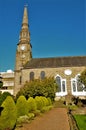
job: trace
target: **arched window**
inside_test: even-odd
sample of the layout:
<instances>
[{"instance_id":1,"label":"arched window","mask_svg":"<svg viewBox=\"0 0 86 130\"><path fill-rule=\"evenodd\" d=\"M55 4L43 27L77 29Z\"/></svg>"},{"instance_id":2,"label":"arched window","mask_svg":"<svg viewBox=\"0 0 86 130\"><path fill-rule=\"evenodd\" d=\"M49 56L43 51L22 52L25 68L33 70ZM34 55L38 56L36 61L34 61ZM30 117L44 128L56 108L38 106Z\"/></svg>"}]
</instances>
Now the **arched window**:
<instances>
[{"instance_id":1,"label":"arched window","mask_svg":"<svg viewBox=\"0 0 86 130\"><path fill-rule=\"evenodd\" d=\"M67 94L66 83L66 79L63 79L61 76L57 75L56 78L56 82L58 86L57 92L56 95L59 96L63 96Z\"/></svg>"},{"instance_id":2,"label":"arched window","mask_svg":"<svg viewBox=\"0 0 86 130\"><path fill-rule=\"evenodd\" d=\"M58 75L56 78L56 82L58 85L58 92L61 92L61 79Z\"/></svg>"},{"instance_id":3,"label":"arched window","mask_svg":"<svg viewBox=\"0 0 86 130\"><path fill-rule=\"evenodd\" d=\"M84 90L83 86L84 88L83 84L79 81L79 74L76 78L77 84L77 91L83 91Z\"/></svg>"},{"instance_id":4,"label":"arched window","mask_svg":"<svg viewBox=\"0 0 86 130\"><path fill-rule=\"evenodd\" d=\"M41 80L45 78L45 72L43 71L42 70L40 74Z\"/></svg>"},{"instance_id":5,"label":"arched window","mask_svg":"<svg viewBox=\"0 0 86 130\"><path fill-rule=\"evenodd\" d=\"M34 80L34 72L30 72L30 80Z\"/></svg>"},{"instance_id":6,"label":"arched window","mask_svg":"<svg viewBox=\"0 0 86 130\"><path fill-rule=\"evenodd\" d=\"M80 74L79 74L75 76L76 77L71 79L71 80L72 94L75 95L80 96L78 95L83 95L84 92L86 92L85 88L84 90L85 86L79 81L79 78Z\"/></svg>"}]
</instances>

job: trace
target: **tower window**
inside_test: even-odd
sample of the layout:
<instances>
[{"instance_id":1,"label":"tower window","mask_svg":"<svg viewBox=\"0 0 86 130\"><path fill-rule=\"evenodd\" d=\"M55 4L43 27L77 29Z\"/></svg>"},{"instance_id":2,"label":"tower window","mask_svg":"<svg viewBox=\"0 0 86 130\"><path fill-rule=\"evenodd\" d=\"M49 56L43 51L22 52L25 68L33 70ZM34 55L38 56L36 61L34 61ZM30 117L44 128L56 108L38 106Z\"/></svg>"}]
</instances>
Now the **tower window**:
<instances>
[{"instance_id":1,"label":"tower window","mask_svg":"<svg viewBox=\"0 0 86 130\"><path fill-rule=\"evenodd\" d=\"M34 72L30 72L30 80L34 80Z\"/></svg>"},{"instance_id":2,"label":"tower window","mask_svg":"<svg viewBox=\"0 0 86 130\"><path fill-rule=\"evenodd\" d=\"M22 80L22 76L20 76L20 81L19 82L21 86Z\"/></svg>"}]
</instances>

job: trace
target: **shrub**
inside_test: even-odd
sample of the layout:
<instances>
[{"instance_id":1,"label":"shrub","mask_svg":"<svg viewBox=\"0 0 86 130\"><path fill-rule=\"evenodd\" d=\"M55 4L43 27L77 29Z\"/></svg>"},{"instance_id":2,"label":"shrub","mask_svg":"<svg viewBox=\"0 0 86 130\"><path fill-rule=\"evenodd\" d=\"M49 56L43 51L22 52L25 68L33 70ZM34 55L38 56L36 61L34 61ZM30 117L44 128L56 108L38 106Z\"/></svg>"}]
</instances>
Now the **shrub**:
<instances>
[{"instance_id":1,"label":"shrub","mask_svg":"<svg viewBox=\"0 0 86 130\"><path fill-rule=\"evenodd\" d=\"M33 115L37 116L41 115L41 111L40 110L36 110L32 112L35 114Z\"/></svg>"},{"instance_id":2,"label":"shrub","mask_svg":"<svg viewBox=\"0 0 86 130\"><path fill-rule=\"evenodd\" d=\"M28 113L28 108L26 98L24 96L20 96L17 100L16 106L17 110L17 117L21 116L29 114Z\"/></svg>"},{"instance_id":3,"label":"shrub","mask_svg":"<svg viewBox=\"0 0 86 130\"><path fill-rule=\"evenodd\" d=\"M8 96L13 96L8 92L3 92L5 93L1 93L0 96L0 107L3 102L7 97Z\"/></svg>"},{"instance_id":4,"label":"shrub","mask_svg":"<svg viewBox=\"0 0 86 130\"><path fill-rule=\"evenodd\" d=\"M54 78L49 77L51 78L46 78L42 80L37 79L33 81L27 82L26 83L23 88L20 88L22 89L18 92L17 97L17 99L20 95L24 95L26 98L27 99L30 97L36 98L34 97L39 96L50 97L52 101L53 99L54 101L55 95L55 93L57 89L57 85L54 79Z\"/></svg>"},{"instance_id":5,"label":"shrub","mask_svg":"<svg viewBox=\"0 0 86 130\"><path fill-rule=\"evenodd\" d=\"M37 105L37 109L41 111L43 107L45 107L51 105L51 99L45 97L39 96L41 97L36 96L35 99Z\"/></svg>"},{"instance_id":6,"label":"shrub","mask_svg":"<svg viewBox=\"0 0 86 130\"><path fill-rule=\"evenodd\" d=\"M0 122L0 130L4 130L7 129L12 130L13 129L16 122L17 116L16 107L14 101L11 96L8 96L4 102L3 103L1 107L3 107L4 108L2 112L1 111Z\"/></svg>"},{"instance_id":7,"label":"shrub","mask_svg":"<svg viewBox=\"0 0 86 130\"><path fill-rule=\"evenodd\" d=\"M22 116L20 116L17 120L16 126L18 127L22 126L22 123L28 123L29 121L29 117L26 115Z\"/></svg>"},{"instance_id":8,"label":"shrub","mask_svg":"<svg viewBox=\"0 0 86 130\"><path fill-rule=\"evenodd\" d=\"M34 98L30 97L27 101L28 107L28 111L31 112L36 110L37 108L36 102Z\"/></svg>"},{"instance_id":9,"label":"shrub","mask_svg":"<svg viewBox=\"0 0 86 130\"><path fill-rule=\"evenodd\" d=\"M37 105L37 109L40 110L43 108L44 104L41 97L36 96L35 99Z\"/></svg>"},{"instance_id":10,"label":"shrub","mask_svg":"<svg viewBox=\"0 0 86 130\"><path fill-rule=\"evenodd\" d=\"M44 107L43 107L41 111L42 113L47 112L53 108L53 106L46 106Z\"/></svg>"},{"instance_id":11,"label":"shrub","mask_svg":"<svg viewBox=\"0 0 86 130\"><path fill-rule=\"evenodd\" d=\"M49 97L47 98L48 102L48 106L51 106L52 104L52 102L50 98Z\"/></svg>"},{"instance_id":12,"label":"shrub","mask_svg":"<svg viewBox=\"0 0 86 130\"><path fill-rule=\"evenodd\" d=\"M35 115L34 113L28 113L28 117L30 121L31 120L34 119Z\"/></svg>"}]
</instances>

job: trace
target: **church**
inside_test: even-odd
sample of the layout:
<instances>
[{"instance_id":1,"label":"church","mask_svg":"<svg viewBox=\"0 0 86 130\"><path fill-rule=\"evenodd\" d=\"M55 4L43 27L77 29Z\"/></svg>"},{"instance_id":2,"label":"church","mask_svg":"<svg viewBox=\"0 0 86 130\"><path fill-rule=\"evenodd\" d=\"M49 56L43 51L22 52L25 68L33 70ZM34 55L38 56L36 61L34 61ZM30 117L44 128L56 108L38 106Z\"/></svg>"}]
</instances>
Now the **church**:
<instances>
[{"instance_id":1,"label":"church","mask_svg":"<svg viewBox=\"0 0 86 130\"><path fill-rule=\"evenodd\" d=\"M81 72L86 69L86 56L60 57L42 58L33 58L32 55L32 46L30 42L30 36L28 18L28 11L26 6L25 5L24 10L23 19L20 33L19 38L19 43L17 44L16 53L16 58L14 76L14 94L15 96L20 89L25 83L27 81L29 82L30 80L37 79L42 79L46 77L54 77L58 83L58 92L55 93L56 97L60 97L65 96L69 94L76 96L85 97L86 95L86 90L82 88L85 86L78 81L78 77L81 73ZM58 57L58 54L57 55Z\"/></svg>"}]
</instances>

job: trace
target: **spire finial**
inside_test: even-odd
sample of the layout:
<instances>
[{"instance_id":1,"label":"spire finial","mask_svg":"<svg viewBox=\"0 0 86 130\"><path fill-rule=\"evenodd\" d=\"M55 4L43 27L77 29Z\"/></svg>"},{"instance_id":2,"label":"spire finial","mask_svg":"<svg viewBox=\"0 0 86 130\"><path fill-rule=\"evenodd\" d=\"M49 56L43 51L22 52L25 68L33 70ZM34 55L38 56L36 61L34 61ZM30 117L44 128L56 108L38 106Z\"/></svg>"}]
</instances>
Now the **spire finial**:
<instances>
[{"instance_id":1,"label":"spire finial","mask_svg":"<svg viewBox=\"0 0 86 130\"><path fill-rule=\"evenodd\" d=\"M28 24L28 19L27 6L29 5L25 5L24 8L23 20L22 24Z\"/></svg>"}]
</instances>

